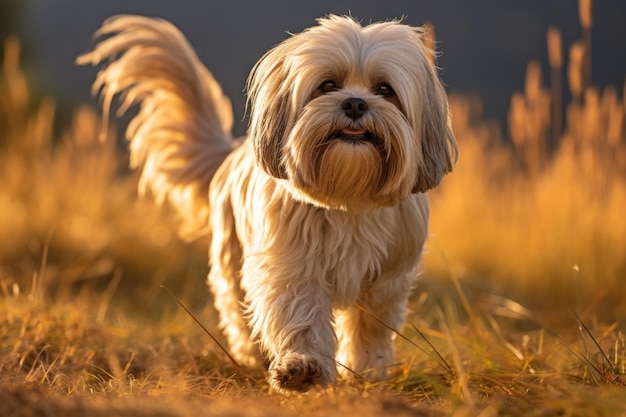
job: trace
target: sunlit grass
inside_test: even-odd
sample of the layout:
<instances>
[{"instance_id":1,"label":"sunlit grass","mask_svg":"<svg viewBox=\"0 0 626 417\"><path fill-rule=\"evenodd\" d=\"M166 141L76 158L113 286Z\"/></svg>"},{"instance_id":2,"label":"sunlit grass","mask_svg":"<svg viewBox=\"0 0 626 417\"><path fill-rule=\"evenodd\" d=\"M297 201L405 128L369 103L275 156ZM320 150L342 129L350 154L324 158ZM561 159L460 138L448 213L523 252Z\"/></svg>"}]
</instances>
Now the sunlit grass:
<instances>
[{"instance_id":1,"label":"sunlit grass","mask_svg":"<svg viewBox=\"0 0 626 417\"><path fill-rule=\"evenodd\" d=\"M545 154L541 164L526 161L527 154L519 151L518 144L506 145L497 132L479 120L472 120L468 115L471 103L463 99L452 100L456 129L463 155L455 171L432 196L433 214L431 225L432 238L429 243L431 254L426 259L428 271L440 276L448 271L468 280L544 308L555 310L570 309L605 314L609 317L625 318L626 313L621 302L623 279L626 275L626 263L622 244L626 236L626 220L622 212L626 202L626 152L622 128L625 104L609 89L601 93L589 88L582 104L571 103L566 126L555 155L546 156L545 142L524 145L537 148L531 155ZM534 131L549 131L549 126Z\"/></svg>"},{"instance_id":2,"label":"sunlit grass","mask_svg":"<svg viewBox=\"0 0 626 417\"><path fill-rule=\"evenodd\" d=\"M574 97L564 108L564 126L554 126L555 111L549 100L561 91L541 81L536 63L529 64L525 90L511 98L508 134L482 117L479 98L455 97L451 99L454 126L461 151L458 167L432 195L432 221L424 272L410 304L408 323L397 339L398 363L390 367L390 380L369 384L357 381L286 398L270 394L262 369L246 369L243 374L160 286L166 284L218 338L217 322L204 281L206 274L206 242L184 243L176 237L176 222L167 211L136 197L136 176L126 171L127 157L113 135L101 139L102 122L96 111L82 106L61 134L54 128L55 100L35 98L19 62L19 44L9 41L0 73L0 266L0 415L139 415L181 416L212 412L218 415L393 415L475 415L611 416L626 413L626 356L624 296L626 223L626 135L623 129L626 104L616 89L595 90L586 78L584 56L576 46L568 67L568 83ZM551 69L565 67L554 50L562 48L552 28Z\"/></svg>"},{"instance_id":3,"label":"sunlit grass","mask_svg":"<svg viewBox=\"0 0 626 417\"><path fill-rule=\"evenodd\" d=\"M114 297L140 309L151 307L156 298L164 298L158 285L164 283L200 303L207 269L204 244L183 245L176 236L173 218L162 210L157 210L151 202L137 199L135 177L126 173L127 157L112 137L101 139L102 123L94 110L84 107L76 109L72 122L61 134L55 137L53 127L55 105L52 99L33 100L23 73L16 65L19 45L14 41L7 45L0 87L0 148L0 175L2 179L0 225L6 238L0 240L0 263L4 279L11 279L26 289L34 275L39 289L51 297L82 288L105 289L115 277L120 275L118 291L128 298ZM164 312L161 308L152 310L151 315L158 317Z\"/></svg>"}]
</instances>

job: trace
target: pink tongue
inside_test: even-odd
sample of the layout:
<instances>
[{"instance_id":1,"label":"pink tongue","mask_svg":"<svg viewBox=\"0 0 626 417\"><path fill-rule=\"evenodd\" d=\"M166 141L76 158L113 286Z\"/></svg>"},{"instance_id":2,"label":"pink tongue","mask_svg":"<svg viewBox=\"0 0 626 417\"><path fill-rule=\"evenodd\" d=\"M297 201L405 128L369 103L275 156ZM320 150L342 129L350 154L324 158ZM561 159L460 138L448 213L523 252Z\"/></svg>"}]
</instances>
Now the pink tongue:
<instances>
[{"instance_id":1,"label":"pink tongue","mask_svg":"<svg viewBox=\"0 0 626 417\"><path fill-rule=\"evenodd\" d=\"M361 135L365 134L365 130L361 129L355 130L347 128L344 128L342 131L343 134L350 135Z\"/></svg>"}]
</instances>

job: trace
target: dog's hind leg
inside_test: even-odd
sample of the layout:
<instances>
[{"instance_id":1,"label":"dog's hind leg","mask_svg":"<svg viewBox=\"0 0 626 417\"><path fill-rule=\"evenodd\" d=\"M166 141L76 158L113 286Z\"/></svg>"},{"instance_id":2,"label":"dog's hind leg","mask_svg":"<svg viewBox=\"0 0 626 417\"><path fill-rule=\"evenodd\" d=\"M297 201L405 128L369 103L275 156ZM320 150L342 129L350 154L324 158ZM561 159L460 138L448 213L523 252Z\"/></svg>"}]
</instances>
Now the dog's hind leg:
<instances>
[{"instance_id":1,"label":"dog's hind leg","mask_svg":"<svg viewBox=\"0 0 626 417\"><path fill-rule=\"evenodd\" d=\"M240 273L242 261L242 251L236 234L232 209L229 203L229 194L227 190L222 190L217 199L211 202L211 222L212 236L210 248L210 271L208 275L208 283L214 298L214 304L220 315L220 325L229 343L231 353L242 365L254 366L262 362L260 351L250 336L250 330L245 319L242 314L242 302L244 294L240 284Z\"/></svg>"}]
</instances>

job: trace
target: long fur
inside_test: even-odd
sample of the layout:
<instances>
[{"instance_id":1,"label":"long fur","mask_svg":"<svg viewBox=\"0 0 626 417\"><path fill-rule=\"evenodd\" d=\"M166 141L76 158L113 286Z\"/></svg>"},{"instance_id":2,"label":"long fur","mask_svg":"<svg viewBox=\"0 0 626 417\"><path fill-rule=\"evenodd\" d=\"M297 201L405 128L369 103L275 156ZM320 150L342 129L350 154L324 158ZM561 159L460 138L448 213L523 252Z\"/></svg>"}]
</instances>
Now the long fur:
<instances>
[{"instance_id":1,"label":"long fur","mask_svg":"<svg viewBox=\"0 0 626 417\"><path fill-rule=\"evenodd\" d=\"M130 143L131 167L142 169L139 186L140 193L151 192L159 204L167 200L176 210L182 219L181 236L194 238L207 232L209 210L207 192L210 181L217 169L235 145L230 134L233 119L231 104L211 74L201 63L183 35L169 22L137 16L119 16L107 19L94 36L102 39L94 50L77 58L77 64L105 64L93 85L93 93L101 97L105 119L108 119L114 96L121 94L118 116L136 104L140 105L139 113L134 117L125 134Z\"/></svg>"},{"instance_id":2,"label":"long fur","mask_svg":"<svg viewBox=\"0 0 626 417\"><path fill-rule=\"evenodd\" d=\"M419 30L394 21L362 26L352 18L333 16L318 20L319 25L293 36L263 55L253 70L248 83L250 118L249 137L237 147L230 134L231 108L214 79L202 65L177 29L162 20L124 16L107 20L97 35L106 37L91 52L79 58L79 63L106 63L93 87L102 96L106 115L115 94L122 94L121 113L136 103L141 107L127 130L133 164L142 168L140 189L150 189L159 201L167 200L174 205L193 232L208 227L211 233L209 282L220 317L221 326L237 359L251 366L268 360L270 385L279 392L303 391L313 384L327 384L336 381L337 363L371 378L381 378L394 359L393 332L377 320L381 320L396 329L402 328L408 297L417 273L428 228L429 206L425 191L437 185L456 160L457 148L450 126L446 97ZM363 114L355 115L345 108L351 102L364 103Z\"/></svg>"}]
</instances>

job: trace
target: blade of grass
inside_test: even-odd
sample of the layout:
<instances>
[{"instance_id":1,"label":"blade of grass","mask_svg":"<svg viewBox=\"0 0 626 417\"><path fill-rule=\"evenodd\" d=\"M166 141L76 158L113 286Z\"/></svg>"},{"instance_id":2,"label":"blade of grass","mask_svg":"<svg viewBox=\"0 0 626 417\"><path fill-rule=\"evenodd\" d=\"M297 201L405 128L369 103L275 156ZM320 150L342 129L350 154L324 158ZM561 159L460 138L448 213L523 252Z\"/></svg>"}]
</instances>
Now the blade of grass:
<instances>
[{"instance_id":1,"label":"blade of grass","mask_svg":"<svg viewBox=\"0 0 626 417\"><path fill-rule=\"evenodd\" d=\"M588 328L577 314L574 311L573 313L579 323L579 325L591 339L597 348L601 355L608 365L609 368L615 373L615 368L608 357L605 353L596 339Z\"/></svg>"},{"instance_id":2,"label":"blade of grass","mask_svg":"<svg viewBox=\"0 0 626 417\"><path fill-rule=\"evenodd\" d=\"M429 340L412 322L408 321L407 320L408 323L416 332L431 348L439 358L441 361L449 371L452 371L453 369L448 363L434 346Z\"/></svg>"},{"instance_id":3,"label":"blade of grass","mask_svg":"<svg viewBox=\"0 0 626 417\"><path fill-rule=\"evenodd\" d=\"M357 308L368 315L400 337L404 340L412 345L430 357L436 360L441 366L446 368L450 372L452 369L447 362L443 359L443 364L436 358L435 358L426 350L411 340L403 334L364 308L361 304L357 303L356 306ZM439 353L435 351L440 358ZM432 347L430 343L428 344Z\"/></svg>"},{"instance_id":4,"label":"blade of grass","mask_svg":"<svg viewBox=\"0 0 626 417\"><path fill-rule=\"evenodd\" d=\"M211 333L199 320L176 296L171 290L164 285L159 286L168 292L175 300L184 311L197 323L202 329L214 342L233 364L238 371L243 375L241 376L247 376L247 374L243 368L228 351Z\"/></svg>"}]
</instances>

